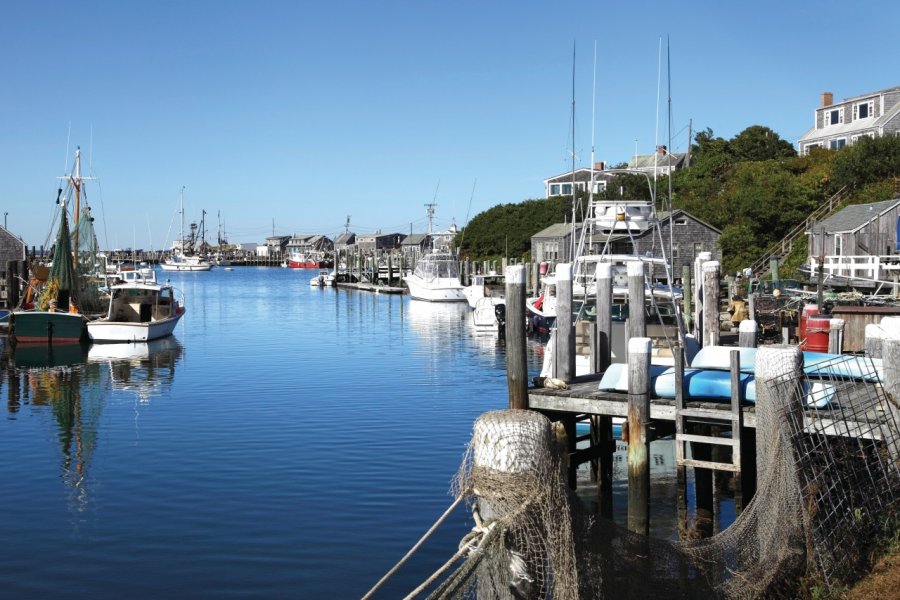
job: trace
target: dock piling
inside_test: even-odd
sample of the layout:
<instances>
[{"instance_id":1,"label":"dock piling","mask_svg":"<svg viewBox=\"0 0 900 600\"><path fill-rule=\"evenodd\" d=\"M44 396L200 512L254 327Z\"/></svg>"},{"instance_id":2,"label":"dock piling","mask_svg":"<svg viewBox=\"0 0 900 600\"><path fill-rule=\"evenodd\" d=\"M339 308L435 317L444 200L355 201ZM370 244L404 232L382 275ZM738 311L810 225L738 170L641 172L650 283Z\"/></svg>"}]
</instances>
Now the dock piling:
<instances>
[{"instance_id":1,"label":"dock piling","mask_svg":"<svg viewBox=\"0 0 900 600\"><path fill-rule=\"evenodd\" d=\"M719 314L719 261L707 261L702 264L703 316L703 334L702 343L704 347L718 345L720 337Z\"/></svg>"},{"instance_id":2,"label":"dock piling","mask_svg":"<svg viewBox=\"0 0 900 600\"><path fill-rule=\"evenodd\" d=\"M575 340L573 318L573 296L572 263L561 263L556 267L557 292L556 313L556 353L557 377L568 383L575 378Z\"/></svg>"},{"instance_id":3,"label":"dock piling","mask_svg":"<svg viewBox=\"0 0 900 600\"><path fill-rule=\"evenodd\" d=\"M600 373L605 372L611 362L612 308L612 267L610 263L602 262L597 265L596 306L596 345L597 353L594 360L595 372Z\"/></svg>"},{"instance_id":4,"label":"dock piling","mask_svg":"<svg viewBox=\"0 0 900 600\"><path fill-rule=\"evenodd\" d=\"M646 337L645 278L645 264L641 261L629 261L626 266L629 306L629 311L627 333L629 339Z\"/></svg>"},{"instance_id":5,"label":"dock piling","mask_svg":"<svg viewBox=\"0 0 900 600\"><path fill-rule=\"evenodd\" d=\"M627 420L629 435L627 456L628 470L627 528L631 531L645 536L649 535L650 481L649 456L650 392L650 377L651 340L646 337L633 337L628 342L628 416Z\"/></svg>"},{"instance_id":6,"label":"dock piling","mask_svg":"<svg viewBox=\"0 0 900 600\"><path fill-rule=\"evenodd\" d=\"M509 409L528 409L528 379L525 330L525 274L524 267L518 265L508 267L505 274L505 291L507 318L505 329Z\"/></svg>"}]
</instances>

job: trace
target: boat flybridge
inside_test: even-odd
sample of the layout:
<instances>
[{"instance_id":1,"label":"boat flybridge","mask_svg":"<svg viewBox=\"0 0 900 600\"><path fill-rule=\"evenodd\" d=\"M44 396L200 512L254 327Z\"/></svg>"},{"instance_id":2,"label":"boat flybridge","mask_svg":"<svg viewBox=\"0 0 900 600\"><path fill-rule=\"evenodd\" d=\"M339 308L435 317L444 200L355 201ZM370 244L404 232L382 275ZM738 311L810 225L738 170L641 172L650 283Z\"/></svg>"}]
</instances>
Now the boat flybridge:
<instances>
[{"instance_id":1,"label":"boat flybridge","mask_svg":"<svg viewBox=\"0 0 900 600\"><path fill-rule=\"evenodd\" d=\"M649 326L656 320L665 331L664 338L676 337L683 340L683 329L679 303L683 295L681 289L674 286L671 259L671 242L663 238L654 200L611 200L590 198L576 243L573 249L572 276L573 317L577 320L590 319L596 314L596 295L599 264L610 264L614 305L628 305L628 264L638 262L643 263L647 310ZM529 298L525 304L533 317L552 322L556 314L555 276L549 273L542 281L541 294L536 298ZM625 314L624 306L619 306L619 310L612 309L614 314ZM609 172L637 173L629 170L614 170ZM661 315L668 315L667 323L662 322ZM573 227L573 238L576 234L578 227Z\"/></svg>"}]
</instances>

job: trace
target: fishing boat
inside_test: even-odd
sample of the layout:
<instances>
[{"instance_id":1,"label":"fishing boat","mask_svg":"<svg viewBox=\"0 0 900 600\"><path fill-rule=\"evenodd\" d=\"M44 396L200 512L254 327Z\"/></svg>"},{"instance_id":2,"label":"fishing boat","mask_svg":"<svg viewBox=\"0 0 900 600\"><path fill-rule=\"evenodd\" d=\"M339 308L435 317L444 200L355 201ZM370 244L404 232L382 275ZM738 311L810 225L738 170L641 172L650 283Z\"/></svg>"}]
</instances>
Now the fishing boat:
<instances>
[{"instance_id":1,"label":"fishing boat","mask_svg":"<svg viewBox=\"0 0 900 600\"><path fill-rule=\"evenodd\" d=\"M628 304L628 284L627 271L629 263L643 263L644 285L648 315L678 315L677 305L682 300L683 290L671 284L671 264L665 252L667 242L663 241L653 200L590 200L573 262L572 279L572 296L576 306L573 314L579 315L594 310L597 288L597 278L601 264L609 264L614 312ZM551 273L542 277L540 294L526 299L526 308L533 325L538 329L551 327L556 316L556 275ZM623 247L635 247L635 238L649 235L655 242L654 246L660 250L659 255L615 252ZM649 273L661 274L668 283L661 283L651 280Z\"/></svg>"},{"instance_id":2,"label":"fishing boat","mask_svg":"<svg viewBox=\"0 0 900 600\"><path fill-rule=\"evenodd\" d=\"M174 249L171 257L159 264L164 271L181 271L194 272L211 270L213 264L194 251L197 239L197 224L191 223L192 235L187 239L184 234L184 205L183 201L184 185L181 190L180 199L181 229L181 240L178 248ZM203 226L205 219L205 211L204 211L200 229L200 239L202 244L205 232Z\"/></svg>"},{"instance_id":3,"label":"fishing boat","mask_svg":"<svg viewBox=\"0 0 900 600\"><path fill-rule=\"evenodd\" d=\"M298 269L314 269L318 268L319 260L313 255L308 255L300 251L292 250L287 261L287 265L291 268Z\"/></svg>"},{"instance_id":4,"label":"fishing boat","mask_svg":"<svg viewBox=\"0 0 900 600\"><path fill-rule=\"evenodd\" d=\"M148 268L143 268L139 270L120 272L118 276L118 282L110 286L110 297L106 316L87 322L87 332L92 342L145 342L165 337L172 334L175 327L185 312L183 298L179 301L171 284L157 282L155 270Z\"/></svg>"},{"instance_id":5,"label":"fishing boat","mask_svg":"<svg viewBox=\"0 0 900 600\"><path fill-rule=\"evenodd\" d=\"M93 231L90 207L84 201L84 182L92 178L83 176L81 170L81 150L77 148L72 173L60 178L67 181L66 189L58 189L56 202L59 222L50 263L33 262L30 267L32 275L27 291L20 306L10 314L10 338L17 344L68 344L80 342L85 338L85 324L92 312L100 307L99 288L103 284L102 273L96 273L98 256L96 238ZM73 227L70 233L68 214L70 203L73 207Z\"/></svg>"}]
</instances>

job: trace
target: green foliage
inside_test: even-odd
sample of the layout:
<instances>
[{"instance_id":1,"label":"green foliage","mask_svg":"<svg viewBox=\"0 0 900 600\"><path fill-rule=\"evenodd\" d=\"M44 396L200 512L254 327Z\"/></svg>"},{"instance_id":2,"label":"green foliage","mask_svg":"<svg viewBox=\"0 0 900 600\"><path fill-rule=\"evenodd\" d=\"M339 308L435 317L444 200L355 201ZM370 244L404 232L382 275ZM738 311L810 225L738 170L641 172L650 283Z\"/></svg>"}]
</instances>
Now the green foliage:
<instances>
[{"instance_id":1,"label":"green foliage","mask_svg":"<svg viewBox=\"0 0 900 600\"><path fill-rule=\"evenodd\" d=\"M835 154L833 169L833 176L836 186L842 186L859 187L890 178L900 178L900 136L885 136L873 139L866 137L859 139L854 145L846 147Z\"/></svg>"},{"instance_id":2,"label":"green foliage","mask_svg":"<svg viewBox=\"0 0 900 600\"><path fill-rule=\"evenodd\" d=\"M738 271L758 260L770 245L782 239L814 210L841 189L852 190L851 196L845 203L875 202L897 196L897 183L900 179L900 137L864 138L838 151L815 149L807 156L797 156L792 145L766 126L753 125L729 140L715 136L710 128L695 134L689 167L673 173L673 205L722 230L720 245L723 252L723 267L726 272ZM474 217L457 238L462 255L472 259L508 257L523 258L530 254L530 236L555 223L570 222L572 217L571 197L555 197L496 206ZM602 194L603 199L650 199L650 191L646 177L622 173ZM800 240L782 266L783 276L797 275L806 258L805 244ZM664 177L657 181L658 201L668 195L668 180ZM577 199L576 212L580 216L587 199L582 195ZM665 203L658 203L658 209L666 208Z\"/></svg>"},{"instance_id":3,"label":"green foliage","mask_svg":"<svg viewBox=\"0 0 900 600\"><path fill-rule=\"evenodd\" d=\"M797 156L791 143L781 139L773 130L759 125L747 128L729 142L729 148L735 161L761 161L782 159Z\"/></svg>"},{"instance_id":4,"label":"green foliage","mask_svg":"<svg viewBox=\"0 0 900 600\"><path fill-rule=\"evenodd\" d=\"M527 200L518 204L505 204L496 206L473 217L457 236L457 243L461 256L471 259L485 259L489 257L509 257L522 258L530 252L531 236L553 224L571 220L571 197L558 196L546 200L542 199Z\"/></svg>"}]
</instances>

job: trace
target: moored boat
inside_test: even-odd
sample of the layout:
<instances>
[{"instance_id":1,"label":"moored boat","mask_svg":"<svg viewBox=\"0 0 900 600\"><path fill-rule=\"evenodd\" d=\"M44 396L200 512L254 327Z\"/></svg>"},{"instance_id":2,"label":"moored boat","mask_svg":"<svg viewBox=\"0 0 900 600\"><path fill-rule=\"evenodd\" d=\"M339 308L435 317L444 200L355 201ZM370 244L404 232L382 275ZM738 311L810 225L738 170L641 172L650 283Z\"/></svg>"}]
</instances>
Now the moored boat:
<instances>
[{"instance_id":1,"label":"moored boat","mask_svg":"<svg viewBox=\"0 0 900 600\"><path fill-rule=\"evenodd\" d=\"M63 177L67 182L66 190L59 189L56 201L59 211L59 225L50 264L35 262L31 265L32 276L25 296L20 306L10 313L10 339L17 344L67 344L81 342L85 336L85 312L99 308L99 288L102 284L102 274L93 275L97 262L97 248L87 204L81 206L84 182L90 178L81 175L81 152L77 148L72 173ZM71 200L73 207L73 227L70 233L67 211ZM78 218L85 211L85 219Z\"/></svg>"},{"instance_id":2,"label":"moored boat","mask_svg":"<svg viewBox=\"0 0 900 600\"><path fill-rule=\"evenodd\" d=\"M136 271L120 272L119 283L110 286L110 298L107 314L101 318L90 321L87 327L88 336L94 342L146 342L170 335L185 312L184 303L176 298L174 287L167 283L163 284L157 281L155 270L144 268Z\"/></svg>"},{"instance_id":3,"label":"moored boat","mask_svg":"<svg viewBox=\"0 0 900 600\"><path fill-rule=\"evenodd\" d=\"M461 283L459 277L459 266L457 258L447 251L433 251L422 256L417 262L413 273L403 278L409 289L410 298L432 302L466 302L466 297L463 291L464 287Z\"/></svg>"},{"instance_id":4,"label":"moored boat","mask_svg":"<svg viewBox=\"0 0 900 600\"><path fill-rule=\"evenodd\" d=\"M178 248L173 250L172 256L159 264L164 271L179 271L194 272L211 271L213 264L204 257L195 252L195 246L196 242L195 235L197 227L195 223L191 223L192 234L188 239L184 235L184 206L183 199L184 185L181 190L180 201L181 225L181 240ZM205 218L205 210L203 219L201 219L201 232L205 232L203 225ZM201 233L201 245L204 233Z\"/></svg>"}]
</instances>

